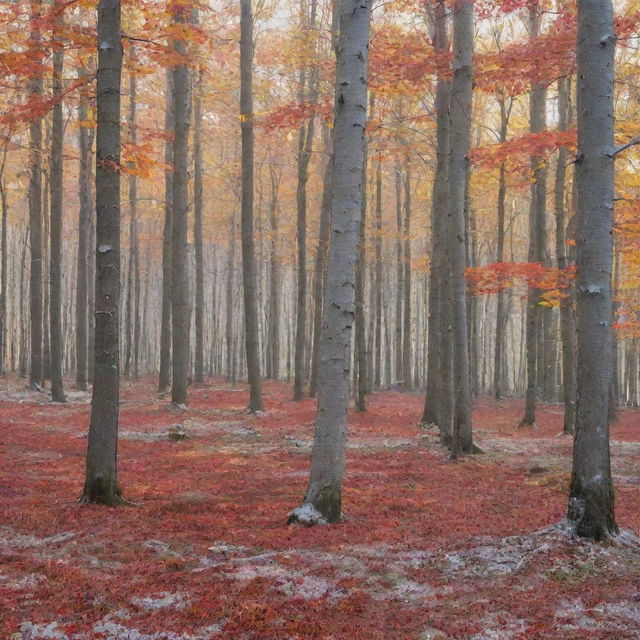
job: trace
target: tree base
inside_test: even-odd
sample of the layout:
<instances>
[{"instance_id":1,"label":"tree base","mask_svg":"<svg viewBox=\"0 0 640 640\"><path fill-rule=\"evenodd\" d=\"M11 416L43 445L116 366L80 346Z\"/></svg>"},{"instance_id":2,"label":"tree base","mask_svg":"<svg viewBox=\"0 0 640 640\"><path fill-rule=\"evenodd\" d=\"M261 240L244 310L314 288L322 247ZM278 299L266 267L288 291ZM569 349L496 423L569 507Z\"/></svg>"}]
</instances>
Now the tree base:
<instances>
[{"instance_id":1,"label":"tree base","mask_svg":"<svg viewBox=\"0 0 640 640\"><path fill-rule=\"evenodd\" d=\"M287 521L287 525L296 524L300 524L308 527L312 526L325 525L330 524L327 520L311 503L304 503L289 513Z\"/></svg>"},{"instance_id":2,"label":"tree base","mask_svg":"<svg viewBox=\"0 0 640 640\"><path fill-rule=\"evenodd\" d=\"M536 424L534 420L529 420L525 418L523 418L517 426L518 429L527 428L536 428Z\"/></svg>"},{"instance_id":3,"label":"tree base","mask_svg":"<svg viewBox=\"0 0 640 640\"><path fill-rule=\"evenodd\" d=\"M94 504L98 504L115 507L120 506L133 506L134 504L123 497L120 488L107 481L103 478L97 478L91 483L86 483L84 489L83 494L78 502L83 505Z\"/></svg>"}]
</instances>

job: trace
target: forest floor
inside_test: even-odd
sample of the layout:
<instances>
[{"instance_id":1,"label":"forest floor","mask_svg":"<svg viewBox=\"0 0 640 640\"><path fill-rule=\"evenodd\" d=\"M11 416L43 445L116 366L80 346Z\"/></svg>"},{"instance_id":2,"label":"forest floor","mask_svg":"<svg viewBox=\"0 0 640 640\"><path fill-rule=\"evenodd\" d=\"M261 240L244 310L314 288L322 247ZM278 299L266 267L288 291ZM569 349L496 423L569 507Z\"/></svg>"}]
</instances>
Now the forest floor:
<instances>
[{"instance_id":1,"label":"forest floor","mask_svg":"<svg viewBox=\"0 0 640 640\"><path fill-rule=\"evenodd\" d=\"M46 395L19 390L20 380L0 391L0 640L109 638L115 640L204 640L222 638L245 640L401 640L640 639L640 551L631 532L605 547L572 540L559 524L566 508L572 439L561 435L562 411L559 405L541 405L537 428L517 430L522 401L478 399L474 411L475 438L485 453L451 462L437 442L436 433L418 427L423 400L417 394L386 392L372 395L366 415L351 413L344 496L345 523L336 526L309 528L286 525L287 513L299 503L305 491L314 418L314 400L293 404L289 386L265 384L265 413L257 417L246 414L247 390L228 388L222 380L191 389L191 406L186 412L174 413L149 380L122 385L120 477L125 496L137 505L118 509L78 505L83 480L89 395L75 392L67 405L49 404ZM611 432L619 526L637 534L640 530L640 411L624 408ZM167 438L172 425L182 425L191 437L177 442Z\"/></svg>"}]
</instances>

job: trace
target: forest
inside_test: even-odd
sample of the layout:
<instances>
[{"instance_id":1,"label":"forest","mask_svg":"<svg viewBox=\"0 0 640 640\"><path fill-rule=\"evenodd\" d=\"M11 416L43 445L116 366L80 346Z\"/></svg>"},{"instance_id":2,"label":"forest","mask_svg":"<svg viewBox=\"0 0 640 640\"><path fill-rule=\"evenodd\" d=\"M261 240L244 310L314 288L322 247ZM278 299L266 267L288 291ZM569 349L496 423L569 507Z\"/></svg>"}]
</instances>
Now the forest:
<instances>
[{"instance_id":1,"label":"forest","mask_svg":"<svg viewBox=\"0 0 640 640\"><path fill-rule=\"evenodd\" d=\"M640 630L640 1L634 0L0 0L0 640L639 640Z\"/></svg>"}]
</instances>

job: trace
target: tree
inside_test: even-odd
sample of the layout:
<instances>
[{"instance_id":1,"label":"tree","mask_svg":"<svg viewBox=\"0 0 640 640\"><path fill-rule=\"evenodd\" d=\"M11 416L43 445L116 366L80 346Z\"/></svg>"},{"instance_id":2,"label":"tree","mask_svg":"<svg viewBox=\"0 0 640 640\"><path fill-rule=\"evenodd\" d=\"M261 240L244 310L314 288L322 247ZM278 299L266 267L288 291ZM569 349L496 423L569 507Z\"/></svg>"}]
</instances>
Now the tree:
<instances>
[{"instance_id":1,"label":"tree","mask_svg":"<svg viewBox=\"0 0 640 640\"><path fill-rule=\"evenodd\" d=\"M43 287L42 276L42 163L41 155L42 141L42 121L40 113L36 113L31 119L29 127L29 145L30 149L29 168L29 186L28 199L31 265L30 276L30 334L31 342L30 387L35 389L40 387L43 369L42 356ZM41 0L31 0L31 39L37 49L41 50L41 37L40 24L42 9ZM29 82L28 90L31 98L37 100L41 98L43 90L42 72L38 70Z\"/></svg>"},{"instance_id":2,"label":"tree","mask_svg":"<svg viewBox=\"0 0 640 640\"><path fill-rule=\"evenodd\" d=\"M98 11L97 125L96 140L96 202L97 236L95 303L96 307L95 370L86 461L86 471L82 502L104 504L114 506L125 503L117 479L117 455L120 365L119 361L120 257L120 91L122 63L121 20L120 0L99 0Z\"/></svg>"},{"instance_id":3,"label":"tree","mask_svg":"<svg viewBox=\"0 0 640 640\"><path fill-rule=\"evenodd\" d=\"M319 353L319 397L309 482L302 504L291 512L289 521L307 524L336 523L341 519L342 487L350 363L351 342L355 313L354 305L355 267L362 204L365 133L367 110L367 69L371 0L340 0L340 33L336 53L336 75L334 113L334 130L333 201L328 266L325 294L323 331Z\"/></svg>"},{"instance_id":4,"label":"tree","mask_svg":"<svg viewBox=\"0 0 640 640\"><path fill-rule=\"evenodd\" d=\"M249 409L252 413L263 409L259 346L259 333L254 238L254 141L253 118L253 81L252 74L253 48L253 21L251 7L251 0L241 0L240 80L240 102L242 177L241 222L242 264L244 298L245 326L245 344L250 393Z\"/></svg>"},{"instance_id":5,"label":"tree","mask_svg":"<svg viewBox=\"0 0 640 640\"><path fill-rule=\"evenodd\" d=\"M172 154L173 158L172 199L171 310L172 332L172 404L181 408L187 404L190 345L190 308L187 234L188 224L189 141L191 104L191 86L190 71L187 65L187 45L184 39L176 38L173 43L173 49L179 59L173 70L173 102L175 125ZM183 26L189 21L190 7L175 0L172 5L172 18L177 27Z\"/></svg>"},{"instance_id":6,"label":"tree","mask_svg":"<svg viewBox=\"0 0 640 640\"><path fill-rule=\"evenodd\" d=\"M453 340L452 344L453 352L454 402L452 456L462 453L473 453L471 416L471 394L468 337L466 283L465 279L466 255L465 199L469 168L468 159L470 136L472 97L473 16L473 1L463 0L456 5L453 23L454 74L451 87L450 104L449 208L449 233L448 242L450 253Z\"/></svg>"},{"instance_id":7,"label":"tree","mask_svg":"<svg viewBox=\"0 0 640 640\"><path fill-rule=\"evenodd\" d=\"M577 79L578 150L576 168L578 206L577 211L577 393L576 430L573 452L573 465L567 518L578 536L598 540L605 539L618 532L614 514L614 496L610 465L609 420L610 388L613 370L612 331L612 288L611 281L613 245L612 238L614 187L613 89L615 43L613 9L611 0L578 0Z\"/></svg>"}]
</instances>

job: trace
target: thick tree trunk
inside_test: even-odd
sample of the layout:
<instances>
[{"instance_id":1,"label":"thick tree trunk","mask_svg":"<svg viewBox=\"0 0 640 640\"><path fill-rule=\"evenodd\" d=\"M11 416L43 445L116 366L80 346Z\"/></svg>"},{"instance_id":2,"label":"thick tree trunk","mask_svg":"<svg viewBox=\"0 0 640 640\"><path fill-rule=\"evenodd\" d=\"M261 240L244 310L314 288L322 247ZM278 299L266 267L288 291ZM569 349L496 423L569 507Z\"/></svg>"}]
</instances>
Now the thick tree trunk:
<instances>
[{"instance_id":1,"label":"thick tree trunk","mask_svg":"<svg viewBox=\"0 0 640 640\"><path fill-rule=\"evenodd\" d=\"M202 89L202 70L200 74L194 95L194 146L193 151L194 173L194 233L195 255L196 283L195 310L195 339L194 380L198 383L202 383L204 379L204 264L203 237L203 167L202 134L202 99L200 94Z\"/></svg>"},{"instance_id":2,"label":"thick tree trunk","mask_svg":"<svg viewBox=\"0 0 640 640\"><path fill-rule=\"evenodd\" d=\"M86 463L86 473L82 501L118 505L124 502L117 480L117 453L119 398L119 318L120 296L120 89L122 59L120 0L100 0L98 7L98 40L96 166L96 200L97 222L95 372Z\"/></svg>"},{"instance_id":3,"label":"thick tree trunk","mask_svg":"<svg viewBox=\"0 0 640 640\"><path fill-rule=\"evenodd\" d=\"M253 224L254 218L254 144L253 117L253 81L252 74L253 52L253 28L251 6L251 0L241 0L240 85L240 111L242 146L242 183L241 226L245 327L245 342L247 366L250 390L249 410L253 413L263 410L260 364L258 311Z\"/></svg>"},{"instance_id":4,"label":"thick tree trunk","mask_svg":"<svg viewBox=\"0 0 640 640\"><path fill-rule=\"evenodd\" d=\"M367 0L340 0L340 34L337 50L334 132L336 144L334 157L332 225L325 296L322 342L320 349L320 376L318 408L309 482L302 505L291 513L290 520L311 524L339 522L341 515L342 490L352 328L354 320L355 265L362 201L365 133L367 108L367 66L371 2Z\"/></svg>"},{"instance_id":5,"label":"thick tree trunk","mask_svg":"<svg viewBox=\"0 0 640 640\"><path fill-rule=\"evenodd\" d=\"M618 532L614 514L614 496L610 464L609 435L609 395L612 373L612 297L611 280L613 247L612 236L614 189L613 150L613 89L615 42L612 0L578 0L577 79L578 152L576 165L578 198L577 243L577 356L578 360L576 430L573 454L573 465L568 512L569 521L578 536L598 540L605 539Z\"/></svg>"},{"instance_id":6,"label":"thick tree trunk","mask_svg":"<svg viewBox=\"0 0 640 640\"><path fill-rule=\"evenodd\" d=\"M575 332L574 303L576 293L572 284L564 293L568 295L560 300L562 352L564 418L563 431L568 434L573 434L575 429L576 391ZM556 221L556 253L559 270L566 270L570 263L569 248L567 241L567 217L565 205L565 183L568 154L567 148L563 146L559 148L555 181L554 198ZM560 131L567 131L569 124L569 101L571 82L569 78L563 78L558 81L558 99L559 127Z\"/></svg>"},{"instance_id":7,"label":"thick tree trunk","mask_svg":"<svg viewBox=\"0 0 640 640\"><path fill-rule=\"evenodd\" d=\"M172 332L171 321L171 285L172 263L173 207L172 185L173 181L173 170L168 168L165 172L165 208L163 236L162 271L162 302L160 340L160 363L158 391L163 394L169 389L171 376L171 336ZM168 136L175 129L175 113L173 101L173 72L170 68L166 71L165 117L165 132L167 136L165 143L164 156L165 162L169 167L173 167L173 145Z\"/></svg>"},{"instance_id":8,"label":"thick tree trunk","mask_svg":"<svg viewBox=\"0 0 640 640\"><path fill-rule=\"evenodd\" d=\"M64 350L62 326L62 218L63 196L63 122L62 103L63 79L63 44L60 38L63 25L62 13L64 6L62 0L55 0L54 9L56 13L54 20L53 65L53 98L55 102L52 111L51 153L50 166L50 213L51 219L50 254L50 303L49 312L50 334L51 376L51 399L56 402L66 402L63 387L63 358Z\"/></svg>"},{"instance_id":9,"label":"thick tree trunk","mask_svg":"<svg viewBox=\"0 0 640 640\"><path fill-rule=\"evenodd\" d=\"M466 265L465 228L465 198L468 175L472 97L473 15L473 1L463 0L458 4L454 14L453 65L454 73L451 90L450 109L451 128L450 134L449 181L449 234L452 300L453 350L454 403L452 457L462 453L473 453L471 415L471 388L468 343L467 303L465 272Z\"/></svg>"},{"instance_id":10,"label":"thick tree trunk","mask_svg":"<svg viewBox=\"0 0 640 640\"><path fill-rule=\"evenodd\" d=\"M187 45L185 40L176 39L173 44L173 48L180 60L173 70L173 102L175 122L173 146L172 211L171 298L172 347L172 405L183 408L187 403L190 351L191 298L187 239L188 221L189 141L191 106L191 91L190 72L186 63ZM173 10L173 21L178 26L188 22L191 10L186 6L175 4Z\"/></svg>"},{"instance_id":11,"label":"thick tree trunk","mask_svg":"<svg viewBox=\"0 0 640 640\"><path fill-rule=\"evenodd\" d=\"M447 293L444 287L445 272L448 272L448 263L445 259L445 249L447 234L447 214L450 122L449 115L450 91L450 82L446 74L440 73L437 81L435 102L436 114L436 170L433 184L431 212L431 257L429 291L428 354L425 402L422 420L423 424L436 424L445 429L441 408L450 396L441 395L443 375L442 365L444 352L449 344L446 325L441 323L444 318L444 310L447 305ZM446 9L444 0L436 0L434 16L434 48L441 55L448 50Z\"/></svg>"},{"instance_id":12,"label":"thick tree trunk","mask_svg":"<svg viewBox=\"0 0 640 640\"><path fill-rule=\"evenodd\" d=\"M42 140L42 119L38 117L29 124L29 182L28 197L31 265L30 274L30 308L29 312L31 353L30 374L29 386L34 389L39 388L42 381L43 364L42 359L43 302L42 261L42 162L41 158ZM41 0L31 0L31 39L39 48L41 40L40 24L42 9ZM39 72L34 75L29 84L28 91L33 99L39 99L43 91L43 76Z\"/></svg>"}]
</instances>

